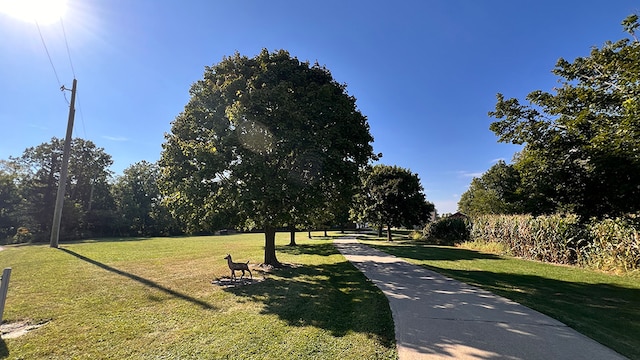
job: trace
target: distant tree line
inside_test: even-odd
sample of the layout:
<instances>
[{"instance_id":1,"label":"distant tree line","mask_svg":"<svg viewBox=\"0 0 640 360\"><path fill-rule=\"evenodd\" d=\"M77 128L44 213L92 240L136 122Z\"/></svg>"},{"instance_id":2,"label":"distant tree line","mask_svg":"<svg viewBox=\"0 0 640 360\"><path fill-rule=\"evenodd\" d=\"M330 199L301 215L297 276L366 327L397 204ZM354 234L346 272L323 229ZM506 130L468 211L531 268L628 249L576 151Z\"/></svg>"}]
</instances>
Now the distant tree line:
<instances>
[{"instance_id":1,"label":"distant tree line","mask_svg":"<svg viewBox=\"0 0 640 360\"><path fill-rule=\"evenodd\" d=\"M170 214L162 203L157 181L159 174L158 166L145 161L134 164L124 170L123 174L115 178L109 168L113 162L110 155L90 141L75 138L72 142L68 177L61 226L61 239L69 240L93 237L118 236L155 236L181 233L181 226ZM50 142L26 149L21 156L0 161L0 240L7 242L48 242L51 231L53 212L60 171L64 139L52 138Z\"/></svg>"},{"instance_id":2,"label":"distant tree line","mask_svg":"<svg viewBox=\"0 0 640 360\"><path fill-rule=\"evenodd\" d=\"M90 141L77 138L73 139L61 227L61 240L71 240L98 237L168 236L189 233L207 233L226 228L248 229L229 212L199 226L178 219L197 218L198 212L176 208L171 211L160 189L162 179L160 165L142 160L126 168L121 175L114 177L109 168L112 163L111 156ZM26 149L21 156L0 161L0 243L49 242L64 141L53 137L50 142ZM434 209L432 204L426 201L418 176L405 169L396 166L376 165L361 173L358 182L350 191L352 197L339 202L335 198L330 207L319 206L309 211L307 223L298 223L297 229L340 227L351 221L367 222L379 227L404 226L408 227L425 225Z\"/></svg>"}]
</instances>

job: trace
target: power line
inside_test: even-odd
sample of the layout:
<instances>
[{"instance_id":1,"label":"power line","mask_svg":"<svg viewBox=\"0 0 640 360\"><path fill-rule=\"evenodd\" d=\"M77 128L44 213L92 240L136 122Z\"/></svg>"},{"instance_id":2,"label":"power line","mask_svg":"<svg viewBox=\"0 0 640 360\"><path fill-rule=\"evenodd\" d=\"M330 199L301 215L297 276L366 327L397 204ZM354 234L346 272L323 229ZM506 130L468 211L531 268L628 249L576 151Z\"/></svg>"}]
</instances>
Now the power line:
<instances>
[{"instance_id":1,"label":"power line","mask_svg":"<svg viewBox=\"0 0 640 360\"><path fill-rule=\"evenodd\" d=\"M64 89L64 88L60 80L56 70L47 47L43 36L41 30L37 21L35 21L36 26L42 42L44 48L57 81L60 88L60 89Z\"/></svg>"},{"instance_id":2,"label":"power line","mask_svg":"<svg viewBox=\"0 0 640 360\"><path fill-rule=\"evenodd\" d=\"M62 30L63 35L65 42L68 58L70 66L74 79L76 79L75 69L74 68L72 58L70 52L68 40L66 35L66 31L64 25L62 17L60 17L60 23ZM83 134L85 139L86 137L86 131L82 109L80 102L80 98L77 94L76 102L79 104L77 106L79 110L80 114L80 119L82 124Z\"/></svg>"},{"instance_id":3,"label":"power line","mask_svg":"<svg viewBox=\"0 0 640 360\"><path fill-rule=\"evenodd\" d=\"M78 111L79 109L81 124L82 124L83 136L84 139L87 139L87 135L85 125L83 113L80 101L80 98L78 92L76 95L76 100Z\"/></svg>"},{"instance_id":4,"label":"power line","mask_svg":"<svg viewBox=\"0 0 640 360\"><path fill-rule=\"evenodd\" d=\"M56 69L49 52L45 41L43 36L39 25L37 21L35 21L40 37L42 43L46 53L55 76L64 98L67 103L70 104L69 100L67 99L65 90L67 90L60 80ZM72 73L75 81L76 77L75 70L74 68L69 46L68 40L66 34L66 30L62 18L60 18L60 22L67 52L69 62ZM80 113L80 117L82 124L83 134L86 139L86 131L82 109L78 98L77 100Z\"/></svg>"},{"instance_id":5,"label":"power line","mask_svg":"<svg viewBox=\"0 0 640 360\"><path fill-rule=\"evenodd\" d=\"M62 17L60 17L60 22L66 47L67 52L70 65L74 79L76 78L75 72L71 58L68 42L67 38L66 33L63 22Z\"/></svg>"}]
</instances>

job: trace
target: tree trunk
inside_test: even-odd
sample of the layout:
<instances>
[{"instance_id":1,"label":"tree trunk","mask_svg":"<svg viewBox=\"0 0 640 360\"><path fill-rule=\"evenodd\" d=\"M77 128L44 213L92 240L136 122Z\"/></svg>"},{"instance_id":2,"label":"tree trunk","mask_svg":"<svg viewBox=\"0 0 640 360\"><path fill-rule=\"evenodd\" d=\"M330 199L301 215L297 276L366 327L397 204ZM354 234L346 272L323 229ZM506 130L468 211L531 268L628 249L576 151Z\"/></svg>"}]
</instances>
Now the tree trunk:
<instances>
[{"instance_id":1,"label":"tree trunk","mask_svg":"<svg viewBox=\"0 0 640 360\"><path fill-rule=\"evenodd\" d=\"M326 227L324 230L324 237L328 237L327 231Z\"/></svg>"},{"instance_id":2,"label":"tree trunk","mask_svg":"<svg viewBox=\"0 0 640 360\"><path fill-rule=\"evenodd\" d=\"M388 241L392 241L392 236L391 229L390 225L387 225L387 239Z\"/></svg>"},{"instance_id":3,"label":"tree trunk","mask_svg":"<svg viewBox=\"0 0 640 360\"><path fill-rule=\"evenodd\" d=\"M311 239L312 239L312 235L310 230L308 230L308 238Z\"/></svg>"},{"instance_id":4,"label":"tree trunk","mask_svg":"<svg viewBox=\"0 0 640 360\"><path fill-rule=\"evenodd\" d=\"M383 235L382 236L383 228L383 224L380 224L378 228L378 237L382 237Z\"/></svg>"},{"instance_id":5,"label":"tree trunk","mask_svg":"<svg viewBox=\"0 0 640 360\"><path fill-rule=\"evenodd\" d=\"M274 267L281 267L281 263L277 260L276 256L275 247L275 239L276 229L270 225L265 225L265 242L264 265L270 265Z\"/></svg>"},{"instance_id":6,"label":"tree trunk","mask_svg":"<svg viewBox=\"0 0 640 360\"><path fill-rule=\"evenodd\" d=\"M291 228L290 231L290 244L289 242L288 246L297 246L296 242L295 241L296 232L295 228Z\"/></svg>"}]
</instances>

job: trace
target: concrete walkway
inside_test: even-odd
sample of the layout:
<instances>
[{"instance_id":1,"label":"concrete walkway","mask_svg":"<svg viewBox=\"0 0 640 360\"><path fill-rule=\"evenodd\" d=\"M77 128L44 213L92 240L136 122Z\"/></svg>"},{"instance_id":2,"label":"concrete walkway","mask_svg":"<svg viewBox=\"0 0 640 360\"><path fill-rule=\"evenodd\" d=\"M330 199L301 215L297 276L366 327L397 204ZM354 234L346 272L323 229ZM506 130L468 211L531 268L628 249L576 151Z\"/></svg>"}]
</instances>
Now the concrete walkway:
<instances>
[{"instance_id":1,"label":"concrete walkway","mask_svg":"<svg viewBox=\"0 0 640 360\"><path fill-rule=\"evenodd\" d=\"M486 291L451 279L360 243L356 239L342 239L333 242L338 250L352 263L379 287L388 298L393 315L399 360L418 359L594 359L605 360L626 358L577 332L560 322L519 304Z\"/></svg>"}]
</instances>

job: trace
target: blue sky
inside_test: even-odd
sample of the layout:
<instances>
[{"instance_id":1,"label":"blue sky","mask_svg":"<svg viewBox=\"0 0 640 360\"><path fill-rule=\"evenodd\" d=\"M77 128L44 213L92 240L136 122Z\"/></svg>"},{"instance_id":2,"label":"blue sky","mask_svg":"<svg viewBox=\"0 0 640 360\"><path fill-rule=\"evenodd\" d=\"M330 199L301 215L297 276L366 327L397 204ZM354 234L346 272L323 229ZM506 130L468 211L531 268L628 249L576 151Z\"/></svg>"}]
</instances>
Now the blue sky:
<instances>
[{"instance_id":1,"label":"blue sky","mask_svg":"<svg viewBox=\"0 0 640 360\"><path fill-rule=\"evenodd\" d=\"M25 149L65 135L68 104L59 86L71 87L74 74L79 83L74 136L90 140L113 157L112 171L117 175L130 165L141 160L157 161L171 122L189 100L188 87L203 76L204 67L219 62L223 57L237 52L253 57L263 48L288 50L292 56L326 65L338 82L347 84L348 93L356 97L359 110L368 118L376 152L384 153L380 163L402 166L419 175L428 200L435 203L439 213L455 212L460 195L467 189L473 176L479 176L501 158L509 162L519 147L500 143L488 127L492 120L486 114L495 108L496 92L521 99L532 90L552 91L558 79L550 73L559 57L570 60L589 54L590 48L625 37L619 22L640 9L640 1L622 0L604 1L422 0L374 1L344 0L305 1L215 0L67 0L67 9L60 21L39 25L52 61L51 65L35 23L23 21L0 12L0 159L21 155Z\"/></svg>"}]
</instances>

